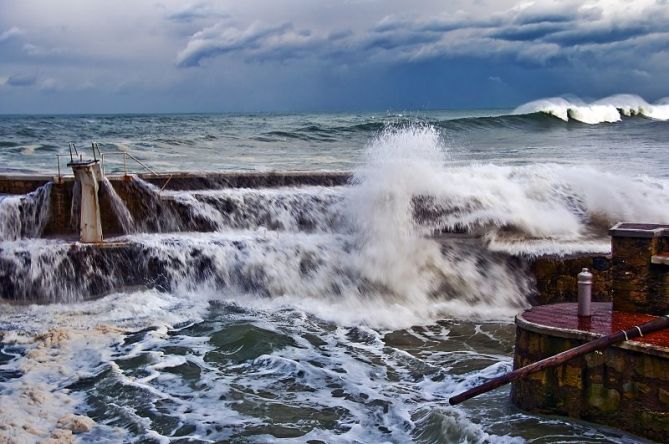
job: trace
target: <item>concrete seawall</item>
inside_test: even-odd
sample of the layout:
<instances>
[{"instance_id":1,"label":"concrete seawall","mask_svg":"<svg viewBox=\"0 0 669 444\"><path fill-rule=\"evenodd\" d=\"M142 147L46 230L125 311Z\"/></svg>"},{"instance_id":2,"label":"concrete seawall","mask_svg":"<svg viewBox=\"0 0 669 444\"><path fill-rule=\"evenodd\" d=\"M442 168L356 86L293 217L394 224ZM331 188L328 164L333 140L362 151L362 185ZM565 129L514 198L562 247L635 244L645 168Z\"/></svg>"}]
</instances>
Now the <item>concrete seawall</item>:
<instances>
[{"instance_id":1,"label":"concrete seawall","mask_svg":"<svg viewBox=\"0 0 669 444\"><path fill-rule=\"evenodd\" d=\"M225 188L250 188L312 185L317 186L327 186L344 185L351 179L352 174L348 172L273 172L253 172L189 173L182 172L151 174L137 174L136 176L161 188L172 190L187 190ZM74 177L70 175L59 176L39 175L0 175L0 194L26 194L49 182L68 184L72 184ZM133 176L109 175L106 177L115 185Z\"/></svg>"},{"instance_id":2,"label":"concrete seawall","mask_svg":"<svg viewBox=\"0 0 669 444\"><path fill-rule=\"evenodd\" d=\"M65 281L75 282L78 278L71 271L82 269L81 263L91 261L106 269L114 279L91 281L84 293L93 296L115 290L109 282L115 282L117 287L140 286L163 288L165 284L160 282L161 264L155 261L142 261L141 246L131 243L112 243L99 246L73 243L67 251L60 273ZM571 301L576 299L576 276L583 266L593 270L594 282L593 296L596 301L611 301L610 259L593 253L573 256L509 257L536 279L536 293L529 295L532 305ZM138 175L143 180L166 190L200 190L230 188L265 188L289 186L336 186L350 184L351 174L344 172L266 172L225 173L181 173L154 175ZM54 182L51 189L49 219L43 231L44 237L78 240L78 230L71 212L74 180L72 176L55 177L45 176L0 175L0 194L26 194L49 182ZM107 176L115 191L124 202L133 218L148 213L153 214L167 208L176 214L184 211L176 201L170 199L160 200L161 208L149 208L145 197L133 181L132 176ZM109 238L123 234L123 230L109 199L101 199L101 218L105 237ZM32 296L24 293L29 290L14 288L6 278L2 297L14 300L39 300L48 301L52 296L38 286L32 289ZM189 228L193 231L212 231L216 228L203 221L194 220ZM206 268L206 264L193 263L197 267Z\"/></svg>"},{"instance_id":3,"label":"concrete seawall","mask_svg":"<svg viewBox=\"0 0 669 444\"><path fill-rule=\"evenodd\" d=\"M161 189L185 191L230 188L269 188L291 186L334 186L347 184L351 178L351 173L343 172L246 172L214 173L180 173L138 174L137 176ZM72 220L71 211L73 196L74 176L9 175L0 175L0 194L27 194L49 182L53 182L50 205L50 217L42 234L47 237L69 237L78 235L77 227ZM107 176L115 191L123 200L133 216L145 210L145 205L140 200L142 196L136 193L136 187L132 187L132 176ZM101 215L103 232L109 237L123 234L120 223L108 200L101 199ZM207 226L196 227L207 232Z\"/></svg>"}]
</instances>

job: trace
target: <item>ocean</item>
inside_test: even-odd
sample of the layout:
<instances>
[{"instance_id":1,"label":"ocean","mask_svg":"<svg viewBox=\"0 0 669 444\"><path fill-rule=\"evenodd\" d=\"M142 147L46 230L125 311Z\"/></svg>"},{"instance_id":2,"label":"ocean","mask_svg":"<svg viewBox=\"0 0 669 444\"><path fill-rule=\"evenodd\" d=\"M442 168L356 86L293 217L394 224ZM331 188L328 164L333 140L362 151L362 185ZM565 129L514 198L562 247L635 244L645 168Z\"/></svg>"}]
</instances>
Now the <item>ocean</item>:
<instances>
[{"instance_id":1,"label":"ocean","mask_svg":"<svg viewBox=\"0 0 669 444\"><path fill-rule=\"evenodd\" d=\"M10 442L34 442L48 438L86 442L420 442L632 443L644 441L614 429L565 418L528 414L511 405L507 386L452 408L447 398L512 368L514 314L526 307L534 284L516 257L610 252L607 229L617 221L669 223L669 104L649 105L633 96L617 96L593 105L554 99L534 102L512 110L477 110L368 113L0 116L0 174L57 174L58 154L64 172L69 142L88 155L91 140L100 144L107 174L142 172L144 168L113 153L130 152L154 171L351 171L348 185L163 191L137 177L133 179L150 204L145 215L123 216L125 234L113 240L132 244L141 259L123 269L162 269L158 280L141 287L122 287L113 263L72 262L67 241L42 237L50 185L27 195L0 195L0 437ZM113 290L94 298L91 288L102 283ZM165 201L178 202L184 210L172 213ZM193 220L210 228L195 231Z\"/></svg>"}]
</instances>

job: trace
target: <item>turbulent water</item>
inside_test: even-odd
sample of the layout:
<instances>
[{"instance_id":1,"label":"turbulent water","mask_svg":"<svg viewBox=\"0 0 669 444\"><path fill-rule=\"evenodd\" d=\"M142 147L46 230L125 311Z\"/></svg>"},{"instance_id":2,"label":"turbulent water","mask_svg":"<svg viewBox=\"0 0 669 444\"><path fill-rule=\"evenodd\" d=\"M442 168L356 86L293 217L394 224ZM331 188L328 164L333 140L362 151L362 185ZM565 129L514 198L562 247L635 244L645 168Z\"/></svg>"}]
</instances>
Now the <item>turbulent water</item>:
<instances>
[{"instance_id":1,"label":"turbulent water","mask_svg":"<svg viewBox=\"0 0 669 444\"><path fill-rule=\"evenodd\" d=\"M566 419L525 414L510 405L507 388L490 393L457 407L449 407L447 397L510 369L514 333L513 314L525 306L534 286L518 256L608 251L607 228L618 220L669 223L669 168L663 160L669 152L669 133L661 105L648 105L628 96L604 103L533 103L512 112L449 112L414 115L334 115L42 116L0 117L0 164L5 171L54 172L55 153L64 153L58 141L96 139L106 150L127 149L161 170L242 169L353 170L349 186L163 191L136 177L130 183L143 200L142 214L131 214L107 180L101 186L101 198L109 200L126 235L118 239L128 245L125 255L40 237L48 214L49 185L25 196L0 196L0 291L15 298L1 305L0 329L0 438L22 442L76 438L83 442L587 442L635 442L639 439L610 429ZM601 111L609 123L583 115ZM108 171L123 166L109 162Z\"/></svg>"}]
</instances>

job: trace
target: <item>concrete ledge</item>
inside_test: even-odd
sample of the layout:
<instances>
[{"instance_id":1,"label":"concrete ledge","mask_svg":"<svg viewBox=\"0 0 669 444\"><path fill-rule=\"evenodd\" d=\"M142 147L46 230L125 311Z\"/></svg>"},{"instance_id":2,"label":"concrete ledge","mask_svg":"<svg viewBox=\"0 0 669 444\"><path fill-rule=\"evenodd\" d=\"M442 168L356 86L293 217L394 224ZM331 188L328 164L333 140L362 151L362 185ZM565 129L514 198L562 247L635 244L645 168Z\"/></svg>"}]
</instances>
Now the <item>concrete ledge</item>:
<instances>
[{"instance_id":1,"label":"concrete ledge","mask_svg":"<svg viewBox=\"0 0 669 444\"><path fill-rule=\"evenodd\" d=\"M351 172L335 172L331 171L317 172L303 172L299 171L283 172L270 171L266 172L250 172L184 173L138 174L140 178L161 188L172 190L182 190L186 191L204 189L239 188L270 188L288 186L303 186L307 185L320 186L327 186L346 185L352 177ZM119 180L119 176L109 176L110 181Z\"/></svg>"},{"instance_id":2,"label":"concrete ledge","mask_svg":"<svg viewBox=\"0 0 669 444\"><path fill-rule=\"evenodd\" d=\"M669 265L669 253L662 253L664 254L655 255L651 257L651 262L652 264L661 265Z\"/></svg>"},{"instance_id":3,"label":"concrete ledge","mask_svg":"<svg viewBox=\"0 0 669 444\"><path fill-rule=\"evenodd\" d=\"M161 189L189 191L228 188L272 188L288 186L335 186L348 184L353 174L349 172L326 171L320 172L303 172L299 171L283 172L268 171L270 172L211 172L195 173L173 172L155 174L137 174L137 176ZM48 182L53 182L59 184L71 184L75 181L73 175L52 176L48 175L0 175L0 194L28 194ZM127 182L130 176L118 175L106 175L110 182L115 185L120 183Z\"/></svg>"},{"instance_id":4,"label":"concrete ledge","mask_svg":"<svg viewBox=\"0 0 669 444\"><path fill-rule=\"evenodd\" d=\"M669 225L633 223L619 223L612 227L609 231L610 236L621 237L646 238L654 238L658 237L669 236Z\"/></svg>"}]
</instances>

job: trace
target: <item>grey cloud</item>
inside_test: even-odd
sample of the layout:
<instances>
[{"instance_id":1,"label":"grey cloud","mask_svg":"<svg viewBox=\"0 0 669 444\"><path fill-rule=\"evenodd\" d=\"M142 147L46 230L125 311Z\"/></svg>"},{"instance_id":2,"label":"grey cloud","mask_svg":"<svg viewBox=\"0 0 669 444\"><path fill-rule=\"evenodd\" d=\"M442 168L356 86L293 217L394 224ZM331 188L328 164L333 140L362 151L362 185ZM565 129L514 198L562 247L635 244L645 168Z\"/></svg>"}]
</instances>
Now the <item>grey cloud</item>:
<instances>
[{"instance_id":1,"label":"grey cloud","mask_svg":"<svg viewBox=\"0 0 669 444\"><path fill-rule=\"evenodd\" d=\"M346 29L348 30L337 30L332 32L328 34L327 39L331 41L334 41L348 38L349 37L353 36L353 31Z\"/></svg>"},{"instance_id":2,"label":"grey cloud","mask_svg":"<svg viewBox=\"0 0 669 444\"><path fill-rule=\"evenodd\" d=\"M189 92L200 91L206 99L223 91L238 91L238 84L246 84L251 95L261 86L279 97L291 88L301 91L305 77L331 85L333 78L342 82L342 91L356 96L352 85L359 84L360 91L377 84L372 78L424 76L436 81L445 74L457 73L470 82L474 76L483 88L521 91L526 84L518 78L531 79L537 92L552 72L551 85L599 85L598 77L608 75L609 82L657 92L666 88L663 75L669 67L669 13L666 0L557 0L505 1L427 0L401 1L315 2L307 0L226 2L218 0L163 0L133 3L133 8L119 8L103 0L86 0L95 6L76 13L78 2L41 0L39 11L34 3L14 0L15 8L0 8L0 52L3 99L10 95L25 96L49 90L56 94L75 94L81 84L95 85L76 93L84 97L107 90L130 97L154 94L159 86L164 94L154 96L175 101L177 109ZM10 86L9 73L36 73L38 76L14 76ZM111 86L133 81L117 91ZM29 85L33 87L12 90L18 84ZM497 77L509 86L503 89ZM203 66L199 69L174 69L179 68ZM641 81L629 81L629 75Z\"/></svg>"},{"instance_id":3,"label":"grey cloud","mask_svg":"<svg viewBox=\"0 0 669 444\"><path fill-rule=\"evenodd\" d=\"M505 40L516 41L529 41L541 39L557 32L563 31L570 27L569 23L542 22L519 26L513 25L501 28L490 33L489 36Z\"/></svg>"},{"instance_id":4,"label":"grey cloud","mask_svg":"<svg viewBox=\"0 0 669 444\"><path fill-rule=\"evenodd\" d=\"M502 85L506 86L507 85L501 77L497 76L489 76L488 79L489 81Z\"/></svg>"},{"instance_id":5,"label":"grey cloud","mask_svg":"<svg viewBox=\"0 0 669 444\"><path fill-rule=\"evenodd\" d=\"M177 65L181 67L198 66L203 60L225 54L234 53L245 61L258 60L319 57L322 61L334 63L354 61L384 60L388 62L422 61L433 58L463 56L471 57L510 56L527 63L545 64L550 60L569 55L568 46L603 44L635 38L665 25L661 14L651 23L619 17L612 22L603 21L602 10L595 6L569 2L553 2L549 4L537 3L487 15L472 16L458 12L451 15L428 18L414 16L388 15L369 28L355 31L332 29L326 33L307 28L298 30L291 24L269 25L252 24L245 29L225 26L221 23L205 28L194 34L177 56Z\"/></svg>"},{"instance_id":6,"label":"grey cloud","mask_svg":"<svg viewBox=\"0 0 669 444\"><path fill-rule=\"evenodd\" d=\"M499 16L491 16L493 17L484 18L470 19L468 18L460 20L448 19L433 19L420 23L417 27L418 30L429 32L440 32L444 33L460 29L472 28L473 29L481 29L492 28L503 25L503 18Z\"/></svg>"},{"instance_id":7,"label":"grey cloud","mask_svg":"<svg viewBox=\"0 0 669 444\"><path fill-rule=\"evenodd\" d=\"M417 32L432 32L445 33L459 29L478 28L489 28L502 25L504 21L503 17L496 15L488 17L476 18L451 16L447 18L443 17L426 19L416 18L411 19L407 18L400 18L392 16L385 17L370 30L373 32L390 32L411 30Z\"/></svg>"},{"instance_id":8,"label":"grey cloud","mask_svg":"<svg viewBox=\"0 0 669 444\"><path fill-rule=\"evenodd\" d=\"M323 35L308 29L297 30L289 23L272 26L255 23L243 30L220 23L203 29L192 35L185 48L177 54L177 67L197 67L204 60L225 54L234 54L246 60L277 60L302 57L318 57L322 60L334 62L357 60L368 60L375 57L387 60L403 61L420 60L450 54L459 54L464 46L473 50L473 55L495 53L497 47L490 48L490 37L480 41L481 46L472 46L467 43L477 33L481 36L481 28L494 28L503 20L498 16L474 20L464 17L460 23L453 19L434 18L429 20L400 18L388 15L369 30L355 33L349 30L333 30ZM524 53L531 54L531 50Z\"/></svg>"},{"instance_id":9,"label":"grey cloud","mask_svg":"<svg viewBox=\"0 0 669 444\"><path fill-rule=\"evenodd\" d=\"M544 23L562 23L574 21L576 17L573 13L556 13L552 14L524 14L518 17L515 22L519 24Z\"/></svg>"},{"instance_id":10,"label":"grey cloud","mask_svg":"<svg viewBox=\"0 0 669 444\"><path fill-rule=\"evenodd\" d=\"M409 27L413 25L413 21L405 18L401 18L393 16L386 16L373 27L371 31L380 32L384 32L393 31L399 29L403 29Z\"/></svg>"},{"instance_id":11,"label":"grey cloud","mask_svg":"<svg viewBox=\"0 0 669 444\"><path fill-rule=\"evenodd\" d=\"M571 13L560 14L549 16L536 12L529 15L521 13L512 23L527 22L519 26L510 25L500 27L489 35L495 38L512 41L537 41L559 45L565 53L573 52L575 48L586 46L593 49L593 45L607 45L613 43L636 39L669 29L669 11L665 8L657 8L652 6L645 9L645 13L638 16L613 15L609 17L604 16L601 9L596 7L575 7ZM528 17L539 21L534 24Z\"/></svg>"},{"instance_id":12,"label":"grey cloud","mask_svg":"<svg viewBox=\"0 0 669 444\"><path fill-rule=\"evenodd\" d=\"M177 65L181 67L192 67L200 65L202 60L218 55L228 53L244 52L251 58L256 57L260 58L269 57L272 51L277 51L285 56L290 51L298 51L302 48L312 47L315 39L308 30L295 31L292 24L287 23L271 26L266 26L256 22L244 30L240 30L220 23L194 34L184 49L177 55Z\"/></svg>"},{"instance_id":13,"label":"grey cloud","mask_svg":"<svg viewBox=\"0 0 669 444\"><path fill-rule=\"evenodd\" d=\"M5 42L22 35L24 33L17 27L11 27L11 28L1 33L0 34L0 43L1 43Z\"/></svg>"},{"instance_id":14,"label":"grey cloud","mask_svg":"<svg viewBox=\"0 0 669 444\"><path fill-rule=\"evenodd\" d=\"M606 27L587 29L568 30L560 32L554 33L546 38L546 40L555 42L563 46L572 46L590 44L602 44L623 41L643 35L647 34L649 30L642 26L633 26L635 27L618 28L614 27L610 28Z\"/></svg>"},{"instance_id":15,"label":"grey cloud","mask_svg":"<svg viewBox=\"0 0 669 444\"><path fill-rule=\"evenodd\" d=\"M35 75L27 74L20 74L14 75L8 77L6 81L6 85L17 87L23 87L32 86L37 84L37 78Z\"/></svg>"},{"instance_id":16,"label":"grey cloud","mask_svg":"<svg viewBox=\"0 0 669 444\"><path fill-rule=\"evenodd\" d=\"M368 35L364 40L363 49L377 49L390 50L398 48L436 42L441 38L440 34L432 32L418 32L391 32L375 33Z\"/></svg>"},{"instance_id":17,"label":"grey cloud","mask_svg":"<svg viewBox=\"0 0 669 444\"><path fill-rule=\"evenodd\" d=\"M62 48L51 48L39 46L31 43L25 43L22 48L28 55L33 56L57 56L65 54L67 51Z\"/></svg>"},{"instance_id":18,"label":"grey cloud","mask_svg":"<svg viewBox=\"0 0 669 444\"><path fill-rule=\"evenodd\" d=\"M581 21L593 21L601 19L603 12L601 8L589 5L585 5L581 2L565 1L547 3L535 2L526 7L511 12L511 15L515 15L511 23L522 25L536 23L565 23Z\"/></svg>"},{"instance_id":19,"label":"grey cloud","mask_svg":"<svg viewBox=\"0 0 669 444\"><path fill-rule=\"evenodd\" d=\"M166 17L168 21L189 23L201 19L213 19L230 18L228 14L205 3L199 3L197 4L191 5L171 14Z\"/></svg>"}]
</instances>

